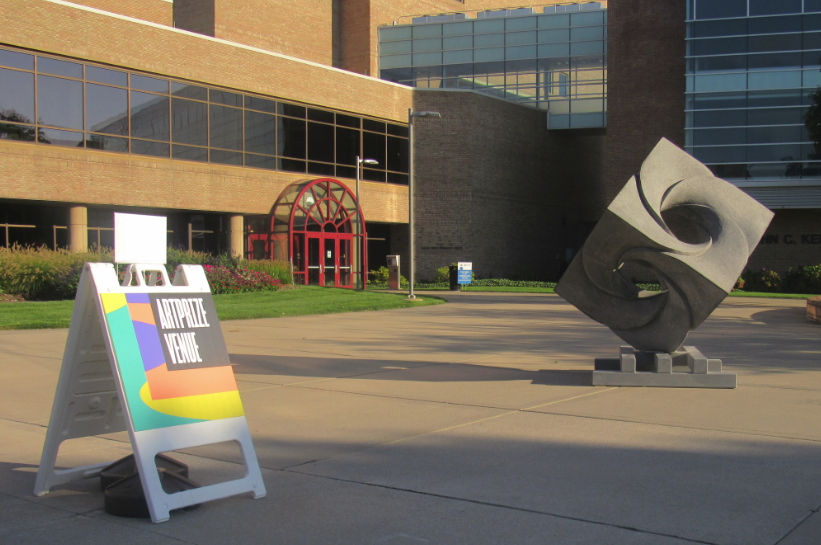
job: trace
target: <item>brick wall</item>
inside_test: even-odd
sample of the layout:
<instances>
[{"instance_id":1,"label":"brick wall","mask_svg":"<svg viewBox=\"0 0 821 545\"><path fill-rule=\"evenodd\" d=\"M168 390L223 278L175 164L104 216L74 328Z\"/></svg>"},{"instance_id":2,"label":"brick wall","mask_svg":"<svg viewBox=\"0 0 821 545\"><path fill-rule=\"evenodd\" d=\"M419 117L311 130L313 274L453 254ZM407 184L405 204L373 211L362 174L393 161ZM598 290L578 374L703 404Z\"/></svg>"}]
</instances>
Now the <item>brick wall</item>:
<instances>
[{"instance_id":1,"label":"brick wall","mask_svg":"<svg viewBox=\"0 0 821 545\"><path fill-rule=\"evenodd\" d=\"M173 77L303 102L393 120L405 120L412 93L410 88L276 55L252 50L181 30L126 20L73 7L36 0L3 0L4 23L0 28L0 43Z\"/></svg>"},{"instance_id":2,"label":"brick wall","mask_svg":"<svg viewBox=\"0 0 821 545\"><path fill-rule=\"evenodd\" d=\"M606 190L606 201L610 202L634 173L638 172L642 162L662 136L683 148L684 143L685 75L685 0L620 0L611 4L608 11L608 96Z\"/></svg>"},{"instance_id":3,"label":"brick wall","mask_svg":"<svg viewBox=\"0 0 821 545\"><path fill-rule=\"evenodd\" d=\"M282 0L176 0L174 8L174 19L177 27L194 32L322 64L338 66L335 62L339 56L338 38L341 0L304 0L297 2Z\"/></svg>"},{"instance_id":4,"label":"brick wall","mask_svg":"<svg viewBox=\"0 0 821 545\"><path fill-rule=\"evenodd\" d=\"M138 156L62 148L0 140L0 199L14 199L71 203L192 210L249 214L267 214L283 189L293 182L318 177L302 174L165 159L147 158ZM407 222L407 187L381 183L365 182L361 186L364 216L367 220L385 222ZM348 178L339 180L353 189L356 183Z\"/></svg>"},{"instance_id":5,"label":"brick wall","mask_svg":"<svg viewBox=\"0 0 821 545\"><path fill-rule=\"evenodd\" d=\"M370 68L371 60L371 44L372 40L371 17L371 0L346 0L342 3L340 18L340 68L362 74L378 77L378 74L372 73Z\"/></svg>"},{"instance_id":6,"label":"brick wall","mask_svg":"<svg viewBox=\"0 0 821 545\"><path fill-rule=\"evenodd\" d=\"M297 2L290 0L215 0L215 37L257 47L271 51L330 66L333 62L333 6L331 0L301 0Z\"/></svg>"},{"instance_id":7,"label":"brick wall","mask_svg":"<svg viewBox=\"0 0 821 545\"><path fill-rule=\"evenodd\" d=\"M417 90L414 95L414 109L440 111L442 119L418 119L415 123L416 237L417 279L430 279L438 268L456 261L473 261L477 276L557 278L565 261L567 249L578 249L592 223L601 214L601 188L603 176L604 137L600 134L582 132L568 133L547 131L545 113L468 91Z\"/></svg>"},{"instance_id":8,"label":"brick wall","mask_svg":"<svg viewBox=\"0 0 821 545\"><path fill-rule=\"evenodd\" d=\"M160 24L169 26L173 26L173 15L174 3L168 0L72 0L73 3L79 4L98 9Z\"/></svg>"},{"instance_id":9,"label":"brick wall","mask_svg":"<svg viewBox=\"0 0 821 545\"><path fill-rule=\"evenodd\" d=\"M342 54L342 44L341 40L342 32L342 8L344 3L343 0L332 0L332 64L334 67L341 68L342 64L341 60Z\"/></svg>"},{"instance_id":10,"label":"brick wall","mask_svg":"<svg viewBox=\"0 0 821 545\"><path fill-rule=\"evenodd\" d=\"M173 4L173 12L174 26L181 29L213 37L215 36L215 0L175 0Z\"/></svg>"}]
</instances>

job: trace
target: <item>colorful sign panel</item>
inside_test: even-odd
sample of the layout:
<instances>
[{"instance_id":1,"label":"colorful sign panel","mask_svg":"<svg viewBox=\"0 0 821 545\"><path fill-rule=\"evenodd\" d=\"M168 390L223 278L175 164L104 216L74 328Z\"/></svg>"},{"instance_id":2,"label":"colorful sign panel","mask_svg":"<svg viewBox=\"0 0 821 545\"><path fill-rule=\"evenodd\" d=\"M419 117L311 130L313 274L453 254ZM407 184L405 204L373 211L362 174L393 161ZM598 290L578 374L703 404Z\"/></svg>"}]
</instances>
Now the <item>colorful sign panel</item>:
<instances>
[{"instance_id":1,"label":"colorful sign panel","mask_svg":"<svg viewBox=\"0 0 821 545\"><path fill-rule=\"evenodd\" d=\"M211 295L207 293L100 293L106 320L134 430L141 431L242 416L244 412Z\"/></svg>"},{"instance_id":2,"label":"colorful sign panel","mask_svg":"<svg viewBox=\"0 0 821 545\"><path fill-rule=\"evenodd\" d=\"M471 284L472 278L472 262L458 262L457 264L458 268L457 273L457 284Z\"/></svg>"}]
</instances>

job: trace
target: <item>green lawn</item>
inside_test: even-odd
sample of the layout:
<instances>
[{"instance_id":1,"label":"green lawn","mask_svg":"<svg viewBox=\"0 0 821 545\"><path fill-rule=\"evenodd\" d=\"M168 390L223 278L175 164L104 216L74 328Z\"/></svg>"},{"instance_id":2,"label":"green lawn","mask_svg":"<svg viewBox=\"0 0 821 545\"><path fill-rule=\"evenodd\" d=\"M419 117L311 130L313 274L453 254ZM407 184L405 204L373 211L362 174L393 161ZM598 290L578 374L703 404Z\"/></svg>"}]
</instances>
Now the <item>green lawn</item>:
<instances>
[{"instance_id":1,"label":"green lawn","mask_svg":"<svg viewBox=\"0 0 821 545\"><path fill-rule=\"evenodd\" d=\"M295 289L272 292L248 293L214 296L215 305L220 319L225 320L295 316L404 308L440 304L446 301L432 296L417 297L416 302L408 301L405 294L370 292L358 292L353 290L313 287L302 287ZM64 328L69 327L74 301L54 301L50 302L20 302L0 304L0 330L21 329Z\"/></svg>"},{"instance_id":2,"label":"green lawn","mask_svg":"<svg viewBox=\"0 0 821 545\"><path fill-rule=\"evenodd\" d=\"M306 286L295 289L276 292L248 293L229 295L219 295L213 296L220 320L226 320L311 315L374 310L396 309L439 304L446 302L442 299L430 296L418 297L416 302L409 301L406 294L386 293L345 289Z\"/></svg>"},{"instance_id":3,"label":"green lawn","mask_svg":"<svg viewBox=\"0 0 821 545\"><path fill-rule=\"evenodd\" d=\"M19 329L36 329L65 328L69 326L74 303L73 299L66 301L0 303L0 330Z\"/></svg>"}]
</instances>

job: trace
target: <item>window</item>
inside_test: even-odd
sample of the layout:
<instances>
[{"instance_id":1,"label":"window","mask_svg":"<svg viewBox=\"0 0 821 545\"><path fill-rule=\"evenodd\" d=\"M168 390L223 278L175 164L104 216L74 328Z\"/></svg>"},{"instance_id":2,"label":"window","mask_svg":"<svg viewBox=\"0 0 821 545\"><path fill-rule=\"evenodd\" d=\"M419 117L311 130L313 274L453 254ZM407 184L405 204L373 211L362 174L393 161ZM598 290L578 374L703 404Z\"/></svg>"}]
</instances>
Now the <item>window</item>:
<instances>
[{"instance_id":1,"label":"window","mask_svg":"<svg viewBox=\"0 0 821 545\"><path fill-rule=\"evenodd\" d=\"M685 138L687 151L708 164L716 175L736 179L764 180L768 178L801 177L819 177L818 166L800 163L816 157L803 124L803 115L807 108L806 93L821 82L818 67L821 63L821 41L813 31L821 27L821 19L816 15L791 15L815 10L817 1L787 0L776 2L765 0L725 0L721 2L694 0L696 21L687 22L688 45Z\"/></svg>"},{"instance_id":2,"label":"window","mask_svg":"<svg viewBox=\"0 0 821 545\"><path fill-rule=\"evenodd\" d=\"M86 101L88 106L86 110L86 128L90 131L114 135L128 136L128 91L123 89L90 83L86 83Z\"/></svg>"},{"instance_id":3,"label":"window","mask_svg":"<svg viewBox=\"0 0 821 545\"><path fill-rule=\"evenodd\" d=\"M0 48L0 139L6 139L137 155L315 174L355 177L355 156L363 156L363 130L367 133L367 148L379 155L379 163L365 179L407 184L407 127L382 121L179 81ZM386 176L386 146L387 142L395 156L391 160L391 176Z\"/></svg>"},{"instance_id":4,"label":"window","mask_svg":"<svg viewBox=\"0 0 821 545\"><path fill-rule=\"evenodd\" d=\"M532 14L530 10L498 10L491 16L469 21L449 21L431 26L428 19L413 24L379 29L380 78L419 88L469 89L531 107L547 110L550 117L563 110L562 115L575 116L565 99L582 97L590 102L578 103L577 118L572 126L584 127L605 126L606 70L606 12L600 4L590 4L549 6L541 15ZM747 41L744 37L735 47L746 54ZM570 118L563 127L548 121L550 128L571 128ZM743 69L748 68L745 56L728 62L743 63ZM714 70L724 69L719 61L714 61ZM713 47L733 47L733 44L719 43ZM525 70L521 67L524 62L531 66ZM598 112L588 111L598 106Z\"/></svg>"},{"instance_id":5,"label":"window","mask_svg":"<svg viewBox=\"0 0 821 545\"><path fill-rule=\"evenodd\" d=\"M41 75L37 79L38 91L37 95L38 109L38 122L44 125L79 130L83 130L83 82Z\"/></svg>"}]
</instances>

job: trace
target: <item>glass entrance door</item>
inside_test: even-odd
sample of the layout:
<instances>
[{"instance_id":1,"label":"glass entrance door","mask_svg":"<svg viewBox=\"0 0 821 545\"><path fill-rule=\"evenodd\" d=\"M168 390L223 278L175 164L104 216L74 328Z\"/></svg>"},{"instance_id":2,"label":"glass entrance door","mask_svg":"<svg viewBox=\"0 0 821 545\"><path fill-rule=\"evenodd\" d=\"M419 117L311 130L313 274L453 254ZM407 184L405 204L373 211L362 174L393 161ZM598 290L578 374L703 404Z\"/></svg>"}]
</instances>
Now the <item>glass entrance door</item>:
<instances>
[{"instance_id":1,"label":"glass entrance door","mask_svg":"<svg viewBox=\"0 0 821 545\"><path fill-rule=\"evenodd\" d=\"M352 250L353 238L344 234L334 234L319 233L307 236L307 284L330 287L352 287L353 283Z\"/></svg>"},{"instance_id":2,"label":"glass entrance door","mask_svg":"<svg viewBox=\"0 0 821 545\"><path fill-rule=\"evenodd\" d=\"M317 236L308 236L307 281L308 285L322 285L322 239Z\"/></svg>"},{"instance_id":3,"label":"glass entrance door","mask_svg":"<svg viewBox=\"0 0 821 545\"><path fill-rule=\"evenodd\" d=\"M351 255L352 238L348 237L340 236L338 240L339 267L338 284L341 287L352 287L352 283L353 279L352 274L352 264Z\"/></svg>"},{"instance_id":4,"label":"glass entrance door","mask_svg":"<svg viewBox=\"0 0 821 545\"><path fill-rule=\"evenodd\" d=\"M324 239L324 285L329 287L337 285L337 259L338 255L336 238L331 238L329 237Z\"/></svg>"}]
</instances>

